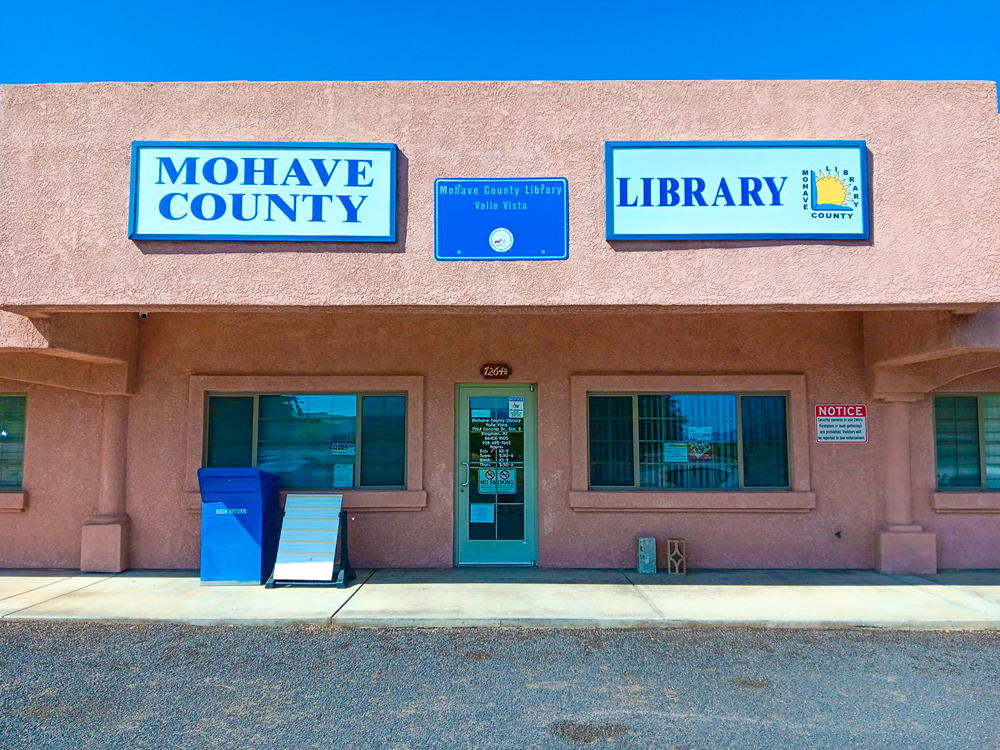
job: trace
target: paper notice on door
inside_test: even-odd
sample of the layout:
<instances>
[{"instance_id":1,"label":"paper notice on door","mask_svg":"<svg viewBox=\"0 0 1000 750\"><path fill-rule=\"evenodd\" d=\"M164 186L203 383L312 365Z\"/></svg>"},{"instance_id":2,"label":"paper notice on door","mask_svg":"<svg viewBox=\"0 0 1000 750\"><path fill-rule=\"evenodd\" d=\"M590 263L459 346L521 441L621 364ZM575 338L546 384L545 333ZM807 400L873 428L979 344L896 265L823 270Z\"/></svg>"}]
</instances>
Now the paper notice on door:
<instances>
[{"instance_id":1,"label":"paper notice on door","mask_svg":"<svg viewBox=\"0 0 1000 750\"><path fill-rule=\"evenodd\" d=\"M494 518L495 506L492 504L481 504L477 503L473 504L470 503L469 507L470 511L470 523L494 523Z\"/></svg>"},{"instance_id":2,"label":"paper notice on door","mask_svg":"<svg viewBox=\"0 0 1000 750\"><path fill-rule=\"evenodd\" d=\"M524 419L524 397L508 397L508 413L510 419Z\"/></svg>"}]
</instances>

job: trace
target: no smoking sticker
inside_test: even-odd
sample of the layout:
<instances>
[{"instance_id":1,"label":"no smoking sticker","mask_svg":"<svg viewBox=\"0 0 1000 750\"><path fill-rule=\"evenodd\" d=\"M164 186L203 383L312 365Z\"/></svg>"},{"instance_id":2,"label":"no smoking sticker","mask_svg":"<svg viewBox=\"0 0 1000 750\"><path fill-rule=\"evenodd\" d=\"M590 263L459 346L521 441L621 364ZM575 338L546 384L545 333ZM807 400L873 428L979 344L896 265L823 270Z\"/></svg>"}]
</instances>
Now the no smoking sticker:
<instances>
[{"instance_id":1,"label":"no smoking sticker","mask_svg":"<svg viewBox=\"0 0 1000 750\"><path fill-rule=\"evenodd\" d=\"M496 494L515 494L517 482L517 471L514 469L497 469Z\"/></svg>"},{"instance_id":2,"label":"no smoking sticker","mask_svg":"<svg viewBox=\"0 0 1000 750\"><path fill-rule=\"evenodd\" d=\"M493 494L515 494L517 486L517 470L512 468L492 468L488 469L479 469L478 480L478 490L480 495Z\"/></svg>"}]
</instances>

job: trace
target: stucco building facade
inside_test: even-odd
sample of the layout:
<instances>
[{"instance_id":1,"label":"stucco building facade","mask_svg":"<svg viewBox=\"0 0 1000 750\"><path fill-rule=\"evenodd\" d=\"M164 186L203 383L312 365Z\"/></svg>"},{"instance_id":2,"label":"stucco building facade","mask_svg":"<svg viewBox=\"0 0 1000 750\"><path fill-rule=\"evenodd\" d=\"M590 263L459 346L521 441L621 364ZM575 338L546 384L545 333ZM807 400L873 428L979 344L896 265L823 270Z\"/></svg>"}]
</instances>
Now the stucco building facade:
<instances>
[{"instance_id":1,"label":"stucco building facade","mask_svg":"<svg viewBox=\"0 0 1000 750\"><path fill-rule=\"evenodd\" d=\"M692 568L874 568L900 572L1000 567L1000 125L994 84L873 82L527 82L519 83L226 83L5 86L0 94L0 428L0 567L197 568L199 544L198 468L214 460L280 466L288 490L343 492L356 566L444 567L476 561L475 541L518 541L522 552L488 561L556 567L632 567L637 537L684 538ZM130 149L134 141L396 143L395 242L199 242L129 239ZM871 232L865 240L606 240L605 141L803 141L864 140L868 158ZM447 263L435 259L434 183L439 177L565 177L569 187L569 256L567 260ZM492 511L469 509L468 423L493 395L526 412L514 506L495 493ZM824 404L865 405L866 442L819 441L815 407ZM489 362L509 365L510 379L485 382L480 369ZM683 440L692 446L691 461L675 452ZM686 423L686 436L656 433Z\"/></svg>"}]
</instances>

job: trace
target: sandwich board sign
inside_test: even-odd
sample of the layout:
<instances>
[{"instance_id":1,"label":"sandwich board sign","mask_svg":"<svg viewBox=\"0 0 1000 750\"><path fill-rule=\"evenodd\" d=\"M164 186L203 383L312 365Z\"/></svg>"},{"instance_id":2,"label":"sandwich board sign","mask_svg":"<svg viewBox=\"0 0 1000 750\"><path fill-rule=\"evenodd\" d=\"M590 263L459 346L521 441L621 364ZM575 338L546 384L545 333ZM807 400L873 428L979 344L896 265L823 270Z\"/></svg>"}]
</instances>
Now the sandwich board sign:
<instances>
[{"instance_id":1,"label":"sandwich board sign","mask_svg":"<svg viewBox=\"0 0 1000 750\"><path fill-rule=\"evenodd\" d=\"M276 584L329 585L335 581L339 587L355 577L349 562L346 540L345 515L342 509L343 494L288 494L286 498L275 564L268 588ZM337 576L338 546L340 553L340 570Z\"/></svg>"}]
</instances>

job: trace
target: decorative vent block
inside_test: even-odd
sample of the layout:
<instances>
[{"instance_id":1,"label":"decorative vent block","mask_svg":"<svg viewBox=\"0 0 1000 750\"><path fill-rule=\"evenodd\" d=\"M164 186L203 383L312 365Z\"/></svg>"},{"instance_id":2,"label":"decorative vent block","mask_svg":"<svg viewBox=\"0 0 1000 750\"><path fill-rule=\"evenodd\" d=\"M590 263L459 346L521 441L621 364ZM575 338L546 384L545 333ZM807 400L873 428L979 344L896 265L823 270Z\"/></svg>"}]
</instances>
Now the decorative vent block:
<instances>
[{"instance_id":1,"label":"decorative vent block","mask_svg":"<svg viewBox=\"0 0 1000 750\"><path fill-rule=\"evenodd\" d=\"M668 539L666 560L667 564L667 573L671 575L686 575L686 540L682 539Z\"/></svg>"}]
</instances>

